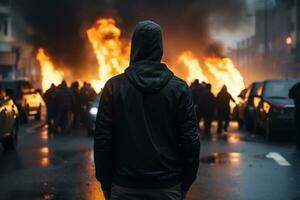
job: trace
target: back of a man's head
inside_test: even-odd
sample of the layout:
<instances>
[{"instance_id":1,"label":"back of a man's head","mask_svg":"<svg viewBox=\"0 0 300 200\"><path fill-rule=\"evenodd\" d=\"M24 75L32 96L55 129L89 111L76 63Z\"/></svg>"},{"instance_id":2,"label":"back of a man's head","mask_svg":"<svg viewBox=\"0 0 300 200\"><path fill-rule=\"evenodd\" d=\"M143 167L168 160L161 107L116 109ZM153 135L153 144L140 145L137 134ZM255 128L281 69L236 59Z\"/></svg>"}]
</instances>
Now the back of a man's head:
<instances>
[{"instance_id":1,"label":"back of a man's head","mask_svg":"<svg viewBox=\"0 0 300 200\"><path fill-rule=\"evenodd\" d=\"M137 62L143 61L147 61L160 62L162 58L163 54L163 39L162 35L161 28L158 24L149 20L145 21L143 21L139 22L136 26L132 37L131 50L130 64L133 64Z\"/></svg>"}]
</instances>

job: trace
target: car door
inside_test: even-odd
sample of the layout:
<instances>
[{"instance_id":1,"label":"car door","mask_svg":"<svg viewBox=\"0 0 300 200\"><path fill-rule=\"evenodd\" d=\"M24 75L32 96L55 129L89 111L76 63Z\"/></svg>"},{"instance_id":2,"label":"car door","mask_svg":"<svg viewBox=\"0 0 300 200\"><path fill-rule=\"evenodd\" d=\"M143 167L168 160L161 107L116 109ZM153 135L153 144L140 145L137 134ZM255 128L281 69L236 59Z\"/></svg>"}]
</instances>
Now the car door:
<instances>
[{"instance_id":1,"label":"car door","mask_svg":"<svg viewBox=\"0 0 300 200\"><path fill-rule=\"evenodd\" d=\"M30 83L26 82L23 83L24 90L25 96L24 94L28 107L29 105L30 110L35 109L37 109L40 105L39 95L38 94L31 85Z\"/></svg>"}]
</instances>

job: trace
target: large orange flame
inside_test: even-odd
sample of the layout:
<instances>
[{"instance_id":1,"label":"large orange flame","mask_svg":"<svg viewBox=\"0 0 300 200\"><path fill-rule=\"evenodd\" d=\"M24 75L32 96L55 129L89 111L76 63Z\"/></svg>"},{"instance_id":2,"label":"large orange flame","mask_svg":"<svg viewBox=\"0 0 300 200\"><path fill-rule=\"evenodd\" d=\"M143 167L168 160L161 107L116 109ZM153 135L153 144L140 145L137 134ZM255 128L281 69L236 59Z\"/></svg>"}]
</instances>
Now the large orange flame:
<instances>
[{"instance_id":1,"label":"large orange flame","mask_svg":"<svg viewBox=\"0 0 300 200\"><path fill-rule=\"evenodd\" d=\"M230 94L236 99L239 94L245 87L244 81L242 76L238 70L235 67L233 63L230 58L206 57L203 58L203 64L201 65L199 60L195 57L191 51L186 51L179 56L179 62L184 64L185 67L187 67L188 73L184 78L189 84L196 79L199 79L200 82L204 82L211 83L213 87L212 88L214 94L218 93L224 85L226 85Z\"/></svg>"},{"instance_id":2,"label":"large orange flame","mask_svg":"<svg viewBox=\"0 0 300 200\"><path fill-rule=\"evenodd\" d=\"M225 85L227 86L228 90L229 93L236 99L242 90L245 89L245 86L243 78L241 74L235 67L231 59L227 58L221 58L214 57L210 58L206 58L205 61L205 65L213 77L214 79L213 84L214 82L214 91L217 92Z\"/></svg>"},{"instance_id":3,"label":"large orange flame","mask_svg":"<svg viewBox=\"0 0 300 200\"><path fill-rule=\"evenodd\" d=\"M86 31L89 41L93 48L93 50L98 62L98 80L89 80L97 92L101 90L108 79L118 74L122 73L129 63L129 53L130 45L128 41L121 40L121 30L117 27L114 19L110 18L97 20L94 26L90 28ZM236 99L241 90L245 88L243 78L232 62L229 58L224 58L206 57L199 59L190 51L183 52L177 59L179 65L174 68L185 67L187 73L183 74L177 74L187 81L189 84L196 79L206 82L210 82L213 87L213 91L215 94L221 89L223 85L227 86L228 90ZM41 71L43 79L42 83L44 91L50 87L51 83L58 84L61 82L64 77L64 73L61 71L56 69L50 59L45 53L43 49L39 49L37 57L42 69Z\"/></svg>"},{"instance_id":4,"label":"large orange flame","mask_svg":"<svg viewBox=\"0 0 300 200\"><path fill-rule=\"evenodd\" d=\"M186 51L179 56L179 62L184 64L188 71L188 76L185 78L188 83L191 84L195 79L199 79L200 82L205 81L203 82L208 82L208 78L205 76L198 60L196 59L191 51Z\"/></svg>"},{"instance_id":5,"label":"large orange flame","mask_svg":"<svg viewBox=\"0 0 300 200\"><path fill-rule=\"evenodd\" d=\"M64 74L62 71L55 69L54 65L51 60L50 57L47 56L44 49L40 48L37 53L36 58L39 63L41 67L42 83L42 90L45 91L50 87L52 83L56 85L60 84L62 82L64 75Z\"/></svg>"},{"instance_id":6,"label":"large orange flame","mask_svg":"<svg viewBox=\"0 0 300 200\"><path fill-rule=\"evenodd\" d=\"M99 79L97 82L96 80L92 81L92 85L98 89L103 87L106 81L113 76L122 73L128 65L129 51L129 43L124 44L120 39L121 33L120 29L116 25L115 19L109 18L107 19L99 19L93 27L87 30L87 33L89 41L92 45L99 65Z\"/></svg>"}]
</instances>

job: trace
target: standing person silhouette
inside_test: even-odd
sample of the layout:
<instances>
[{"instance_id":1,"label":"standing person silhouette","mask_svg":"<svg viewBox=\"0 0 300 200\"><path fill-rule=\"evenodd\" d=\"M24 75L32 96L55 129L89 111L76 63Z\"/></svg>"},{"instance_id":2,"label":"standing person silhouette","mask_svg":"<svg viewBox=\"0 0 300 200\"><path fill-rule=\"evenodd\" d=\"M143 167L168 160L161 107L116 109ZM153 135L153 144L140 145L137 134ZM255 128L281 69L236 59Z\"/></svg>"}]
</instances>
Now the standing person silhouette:
<instances>
[{"instance_id":1,"label":"standing person silhouette","mask_svg":"<svg viewBox=\"0 0 300 200\"><path fill-rule=\"evenodd\" d=\"M133 34L131 48L130 65L123 74L113 77L106 83L101 96L96 124L94 151L96 177L99 181L104 192L106 199L117 200L141 200L145 199L158 200L179 200L183 199L196 177L199 161L200 144L192 96L186 83L175 76L161 60L163 53L163 40L160 26L151 21L142 21L137 24Z\"/></svg>"},{"instance_id":2,"label":"standing person silhouette","mask_svg":"<svg viewBox=\"0 0 300 200\"><path fill-rule=\"evenodd\" d=\"M216 99L216 103L218 119L218 131L217 129L218 134L221 134L223 130L226 132L227 132L229 124L230 118L230 101L234 102L235 104L235 100L232 97L230 93L228 93L227 89L228 88L224 85L221 90L217 95Z\"/></svg>"}]
</instances>

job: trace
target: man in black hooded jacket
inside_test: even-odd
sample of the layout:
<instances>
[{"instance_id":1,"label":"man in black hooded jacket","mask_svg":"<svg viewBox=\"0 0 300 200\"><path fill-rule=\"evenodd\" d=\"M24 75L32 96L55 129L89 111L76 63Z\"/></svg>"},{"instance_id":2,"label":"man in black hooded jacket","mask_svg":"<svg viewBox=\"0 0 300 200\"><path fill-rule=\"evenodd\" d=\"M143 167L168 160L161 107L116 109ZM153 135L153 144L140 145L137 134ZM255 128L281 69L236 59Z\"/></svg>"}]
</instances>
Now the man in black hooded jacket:
<instances>
[{"instance_id":1,"label":"man in black hooded jacket","mask_svg":"<svg viewBox=\"0 0 300 200\"><path fill-rule=\"evenodd\" d=\"M297 130L296 137L296 148L299 152L300 150L300 82L299 82L292 87L289 92L289 97L293 99L295 104L295 118L296 132Z\"/></svg>"},{"instance_id":2,"label":"man in black hooded jacket","mask_svg":"<svg viewBox=\"0 0 300 200\"><path fill-rule=\"evenodd\" d=\"M118 199L127 200L159 199L181 200L196 178L199 162L200 141L197 132L197 126L192 97L186 83L172 74L166 65L161 63L163 52L163 44L160 26L150 21L144 21L137 24L132 38L130 64L124 73L110 79L106 84L102 92L96 124L94 151L96 174L106 198L114 200Z\"/></svg>"}]
</instances>

